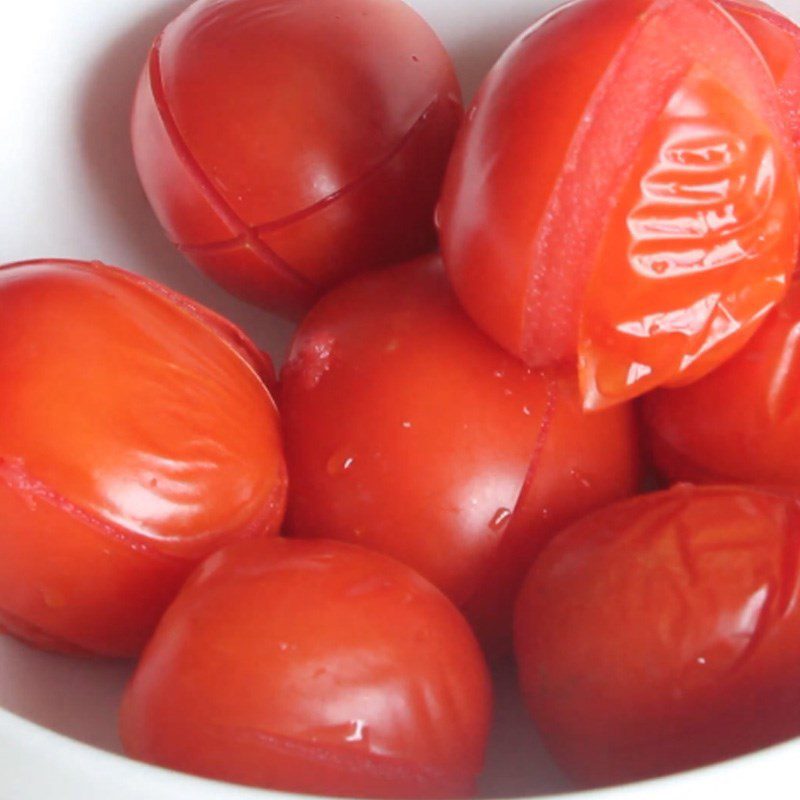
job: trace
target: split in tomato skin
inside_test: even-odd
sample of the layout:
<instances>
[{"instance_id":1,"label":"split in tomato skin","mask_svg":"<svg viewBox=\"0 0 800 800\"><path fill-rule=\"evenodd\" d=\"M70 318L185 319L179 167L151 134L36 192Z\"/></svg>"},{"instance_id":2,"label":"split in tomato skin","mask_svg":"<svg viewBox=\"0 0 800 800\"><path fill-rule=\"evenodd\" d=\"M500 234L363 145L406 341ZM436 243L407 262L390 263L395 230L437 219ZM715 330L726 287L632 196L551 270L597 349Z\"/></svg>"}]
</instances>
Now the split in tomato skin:
<instances>
[{"instance_id":1,"label":"split in tomato skin","mask_svg":"<svg viewBox=\"0 0 800 800\"><path fill-rule=\"evenodd\" d=\"M447 174L438 214L444 259L457 296L480 327L531 366L577 362L585 408L599 409L665 385L697 379L743 346L771 308L783 297L796 259L798 243L798 192L794 148L783 95L756 44L720 5L709 0L581 0L550 15L515 42L490 72L458 137Z\"/></svg>"},{"instance_id":2,"label":"split in tomato skin","mask_svg":"<svg viewBox=\"0 0 800 800\"><path fill-rule=\"evenodd\" d=\"M679 485L668 491L641 496L592 514L556 536L531 569L518 599L515 621L515 643L521 684L527 705L551 753L568 774L583 785L603 785L651 777L733 757L800 734L800 580L800 503L797 496L747 487Z\"/></svg>"},{"instance_id":3,"label":"split in tomato skin","mask_svg":"<svg viewBox=\"0 0 800 800\"><path fill-rule=\"evenodd\" d=\"M55 650L124 657L139 653L162 613L196 563L222 545L241 538L276 535L284 514L287 483L277 409L263 379L271 375L272 366L240 330L210 311L149 280L97 263L49 260L0 266L0 381L5 389L0 395L0 628L37 645Z\"/></svg>"},{"instance_id":4,"label":"split in tomato skin","mask_svg":"<svg viewBox=\"0 0 800 800\"><path fill-rule=\"evenodd\" d=\"M482 766L491 710L491 684L483 655L465 620L443 594L409 568L380 554L339 542L277 539L229 546L207 560L190 579L161 622L124 696L120 727L126 752L133 757L210 777L284 790L353 797L453 797L469 795Z\"/></svg>"},{"instance_id":5,"label":"split in tomato skin","mask_svg":"<svg viewBox=\"0 0 800 800\"><path fill-rule=\"evenodd\" d=\"M637 432L631 408L625 405L597 415L582 414L575 376L567 369L531 370L493 343L471 324L451 292L438 255L354 279L323 298L299 327L281 377L280 402L291 486L286 529L293 536L333 538L374 548L409 564L442 589L466 614L494 655L510 652L512 600L526 569L549 536L568 522L598 506L636 492L639 468Z\"/></svg>"},{"instance_id":6,"label":"split in tomato skin","mask_svg":"<svg viewBox=\"0 0 800 800\"><path fill-rule=\"evenodd\" d=\"M744 350L704 379L684 388L658 391L643 399L643 417L647 443L654 466L668 481L685 480L706 483L733 482L800 487L800 366L798 348L800 333L800 285L794 283L787 298L772 314Z\"/></svg>"},{"instance_id":7,"label":"split in tomato skin","mask_svg":"<svg viewBox=\"0 0 800 800\"><path fill-rule=\"evenodd\" d=\"M168 25L153 47L137 88L132 120L133 153L144 189L166 233L187 257L229 291L250 302L292 317L301 315L324 290L359 271L420 255L436 246L433 214L451 147L463 115L460 90L450 59L435 33L415 11L398 0L198 0Z\"/></svg>"}]
</instances>

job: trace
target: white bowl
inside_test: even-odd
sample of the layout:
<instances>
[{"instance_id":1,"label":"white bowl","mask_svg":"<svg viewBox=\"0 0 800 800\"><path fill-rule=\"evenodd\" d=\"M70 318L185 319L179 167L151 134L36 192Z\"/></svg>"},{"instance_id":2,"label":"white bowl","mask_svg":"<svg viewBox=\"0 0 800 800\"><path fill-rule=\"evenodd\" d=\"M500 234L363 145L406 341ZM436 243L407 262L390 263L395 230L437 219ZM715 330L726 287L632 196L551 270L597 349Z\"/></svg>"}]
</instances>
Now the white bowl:
<instances>
[{"instance_id":1,"label":"white bowl","mask_svg":"<svg viewBox=\"0 0 800 800\"><path fill-rule=\"evenodd\" d=\"M188 3L184 0L26 0L21 3L5 1L0 36L0 74L2 78L0 129L0 262L50 256L98 259L152 276L202 301L238 322L280 362L291 330L289 326L226 295L185 263L165 240L140 191L130 154L127 119L134 83L150 43L164 24ZM74 660L38 652L0 636L0 800L275 800L292 796L220 784L143 765L121 757L116 731L116 706L130 667L126 664ZM669 778L597 792L559 795L566 798L667 800L720 795L729 800L759 795L775 800L800 798L800 739L731 762ZM487 69L514 36L553 4L555 0L410 0L440 33L455 59L468 97ZM568 788L541 749L509 680L500 692L498 718L482 792L485 797L551 796ZM776 0L775 5L800 20L800 0Z\"/></svg>"}]
</instances>

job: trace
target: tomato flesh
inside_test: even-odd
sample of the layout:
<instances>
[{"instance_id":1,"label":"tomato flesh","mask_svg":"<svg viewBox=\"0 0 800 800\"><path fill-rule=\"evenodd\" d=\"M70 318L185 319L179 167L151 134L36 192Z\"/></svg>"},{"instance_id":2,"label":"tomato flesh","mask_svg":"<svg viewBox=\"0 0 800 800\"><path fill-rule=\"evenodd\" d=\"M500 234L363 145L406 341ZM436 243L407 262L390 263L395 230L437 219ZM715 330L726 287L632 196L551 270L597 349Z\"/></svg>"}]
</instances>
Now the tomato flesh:
<instances>
[{"instance_id":1,"label":"tomato flesh","mask_svg":"<svg viewBox=\"0 0 800 800\"><path fill-rule=\"evenodd\" d=\"M453 286L467 311L485 331L531 366L577 362L585 407L598 410L661 385L698 378L743 346L769 309L784 295L798 249L798 199L794 151L776 81L753 41L716 3L682 0L671 3L586 0L565 6L520 38L493 68L467 117L451 160L439 212L444 257Z\"/></svg>"},{"instance_id":2,"label":"tomato flesh","mask_svg":"<svg viewBox=\"0 0 800 800\"><path fill-rule=\"evenodd\" d=\"M200 567L165 615L126 692L121 712L121 732L126 751L137 758L206 776L277 789L353 797L452 797L469 795L482 764L491 707L491 684L480 649L463 617L439 591L408 568L377 553L335 542L276 539L227 547Z\"/></svg>"},{"instance_id":3,"label":"tomato flesh","mask_svg":"<svg viewBox=\"0 0 800 800\"><path fill-rule=\"evenodd\" d=\"M272 368L242 332L212 313L147 280L95 263L42 261L0 267L0 380L5 388L0 399L0 624L9 629L38 631L33 638L106 655L131 655L139 651L162 611L196 562L229 540L277 533L285 507L286 476L276 407L262 379Z\"/></svg>"},{"instance_id":4,"label":"tomato flesh","mask_svg":"<svg viewBox=\"0 0 800 800\"><path fill-rule=\"evenodd\" d=\"M140 81L134 105L132 135L137 167L149 200L170 238L197 264L228 290L252 302L292 316L306 309L321 291L354 272L420 254L434 246L433 210L454 136L462 115L460 92L450 60L433 31L413 10L398 0L200 0L177 17L156 41Z\"/></svg>"},{"instance_id":5,"label":"tomato flesh","mask_svg":"<svg viewBox=\"0 0 800 800\"><path fill-rule=\"evenodd\" d=\"M631 408L624 406L594 417L581 413L576 377L566 369L530 370L494 344L470 323L450 290L439 258L431 256L353 281L327 295L301 324L282 374L280 399L291 485L286 527L290 535L339 539L375 548L413 566L462 606L493 650L509 642L512 599L526 568L546 539L566 522L595 507L635 492L638 477L637 436Z\"/></svg>"},{"instance_id":6,"label":"tomato flesh","mask_svg":"<svg viewBox=\"0 0 800 800\"><path fill-rule=\"evenodd\" d=\"M514 624L520 679L528 707L550 751L565 770L582 785L611 784L664 774L739 755L800 734L796 710L800 701L800 505L795 497L742 487L680 487L620 503L588 516L556 537L533 566L520 595Z\"/></svg>"}]
</instances>

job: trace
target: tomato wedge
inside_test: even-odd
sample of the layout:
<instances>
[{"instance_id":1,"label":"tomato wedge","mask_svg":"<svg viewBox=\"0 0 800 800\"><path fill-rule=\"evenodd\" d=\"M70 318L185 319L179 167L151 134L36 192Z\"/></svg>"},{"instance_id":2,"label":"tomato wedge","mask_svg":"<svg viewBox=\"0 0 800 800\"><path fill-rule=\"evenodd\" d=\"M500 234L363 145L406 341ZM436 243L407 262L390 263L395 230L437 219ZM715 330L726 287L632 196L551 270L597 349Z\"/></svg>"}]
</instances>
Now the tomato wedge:
<instances>
[{"instance_id":1,"label":"tomato wedge","mask_svg":"<svg viewBox=\"0 0 800 800\"><path fill-rule=\"evenodd\" d=\"M758 32L757 41L718 3L708 0L581 0L552 13L513 44L486 78L457 142L439 209L443 253L451 281L466 310L487 333L531 366L577 362L585 408L599 409L655 388L698 379L743 346L772 307L784 296L798 250L798 188L792 132L798 127L787 109L796 85L793 58L782 69L768 33L794 53L795 38L759 8L736 8ZM756 44L768 41L776 77Z\"/></svg>"}]
</instances>

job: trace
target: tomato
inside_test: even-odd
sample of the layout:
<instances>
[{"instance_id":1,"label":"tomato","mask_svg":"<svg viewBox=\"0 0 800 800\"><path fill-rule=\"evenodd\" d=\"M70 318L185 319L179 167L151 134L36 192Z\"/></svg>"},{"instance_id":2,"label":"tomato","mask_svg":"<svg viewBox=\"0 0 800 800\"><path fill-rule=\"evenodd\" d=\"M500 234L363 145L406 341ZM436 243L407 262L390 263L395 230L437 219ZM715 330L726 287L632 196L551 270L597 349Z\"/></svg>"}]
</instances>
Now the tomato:
<instances>
[{"instance_id":1,"label":"tomato","mask_svg":"<svg viewBox=\"0 0 800 800\"><path fill-rule=\"evenodd\" d=\"M433 213L451 146L463 113L459 87L448 54L428 24L400 0L198 0L168 25L153 47L139 84L133 110L132 134L135 159L145 192L170 239L196 264L229 291L253 303L291 315L306 309L322 291L354 272L422 254L435 246Z\"/></svg>"},{"instance_id":2,"label":"tomato","mask_svg":"<svg viewBox=\"0 0 800 800\"><path fill-rule=\"evenodd\" d=\"M455 146L438 212L445 262L457 295L472 318L504 347L534 367L556 363L577 364L585 408L599 409L653 389L700 378L743 346L769 311L784 295L798 249L798 188L790 121L800 128L797 113L787 111L799 82L785 74L781 92L763 54L741 26L713 0L584 0L567 5L529 30L511 46L486 78ZM756 40L767 49L774 44L762 30ZM775 70L780 56L770 51Z\"/></svg>"},{"instance_id":3,"label":"tomato","mask_svg":"<svg viewBox=\"0 0 800 800\"><path fill-rule=\"evenodd\" d=\"M800 332L800 285L794 284L785 302L778 307L744 350L709 376L687 387L656 392L645 398L643 415L649 448L656 468L666 479L702 482L735 482L800 487L800 366L798 348Z\"/></svg>"},{"instance_id":4,"label":"tomato","mask_svg":"<svg viewBox=\"0 0 800 800\"><path fill-rule=\"evenodd\" d=\"M493 651L510 643L513 598L526 569L545 540L567 522L600 505L635 492L638 477L637 436L630 407L622 406L593 417L582 414L575 377L567 370L530 370L484 336L461 311L450 289L439 258L432 256L355 279L324 297L299 328L281 378L280 400L291 486L286 527L293 536L331 538L362 544L386 553L416 568L463 608Z\"/></svg>"},{"instance_id":5,"label":"tomato","mask_svg":"<svg viewBox=\"0 0 800 800\"><path fill-rule=\"evenodd\" d=\"M259 374L269 375L270 365L240 331L207 310L157 284L97 263L41 261L0 266L0 567L0 627L42 647L112 656L133 656L141 647L195 563L228 541L277 533L285 507L286 475L276 407Z\"/></svg>"},{"instance_id":6,"label":"tomato","mask_svg":"<svg viewBox=\"0 0 800 800\"><path fill-rule=\"evenodd\" d=\"M799 499L752 488L678 486L669 491L642 496L595 512L558 535L535 563L519 596L514 626L520 678L526 703L550 751L565 770L583 785L607 784L658 775L738 755L800 734L800 519Z\"/></svg>"},{"instance_id":7,"label":"tomato","mask_svg":"<svg viewBox=\"0 0 800 800\"><path fill-rule=\"evenodd\" d=\"M491 707L491 683L480 649L463 617L437 589L406 567L380 554L337 542L277 539L233 545L213 556L198 569L163 618L124 696L120 730L126 751L134 757L197 774L276 789L353 797L458 797L470 794L483 760Z\"/></svg>"}]
</instances>

